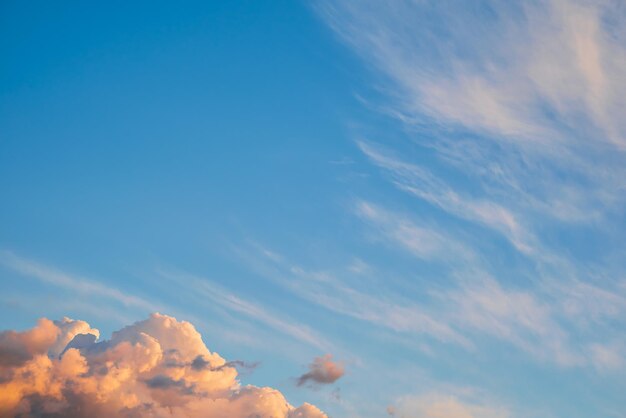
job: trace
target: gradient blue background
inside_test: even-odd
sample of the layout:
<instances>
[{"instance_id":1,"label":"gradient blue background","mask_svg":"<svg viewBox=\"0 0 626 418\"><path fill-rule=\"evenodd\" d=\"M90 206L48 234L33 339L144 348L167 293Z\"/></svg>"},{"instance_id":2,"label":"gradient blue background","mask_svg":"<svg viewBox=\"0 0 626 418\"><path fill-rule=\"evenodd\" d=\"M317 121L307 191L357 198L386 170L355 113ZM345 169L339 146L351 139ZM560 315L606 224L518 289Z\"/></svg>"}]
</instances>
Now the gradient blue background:
<instances>
[{"instance_id":1,"label":"gradient blue background","mask_svg":"<svg viewBox=\"0 0 626 418\"><path fill-rule=\"evenodd\" d=\"M353 213L354 202L363 198L382 203L394 213L417 213L430 224L460 233L470 246L480 242L501 282L525 286L523 278L536 271L497 234L471 226L393 188L354 142L372 139L433 170L447 170L431 149L407 141L408 130L379 109L377 102L385 91L372 69L342 42L307 2L275 0L223 2L33 2L3 1L0 13L0 248L24 259L146 299L163 312L195 323L209 348L227 358L263 362L244 382L278 387L294 405L308 400L335 416L385 416L385 407L401 397L443 384L481 388L515 410L531 411L529 416L579 417L624 416L626 385L623 376L541 363L505 342L492 338L470 351L421 336L406 335L324 309L295 295L259 265L258 255L267 248L314 270L336 272L368 295L401 295L414 302L427 297L416 290L430 282L437 291L452 283L447 266L416 259L381 242ZM0 271L0 313L2 329L28 329L40 316L84 319L107 335L131 321L143 319L150 310L33 279L5 265ZM334 386L317 390L295 387L293 380L322 349L292 338L265 321L229 309L187 287L184 274L193 274L289 322L305 324L331 343L336 357L346 362L348 374ZM546 240L558 246L567 243L569 255L594 259L595 243L623 242L617 235L554 227L546 230ZM368 278L348 277L361 260L378 268ZM446 179L471 189L471 179L451 169ZM616 414L598 415L599 405L608 405ZM165 278L163 272L173 272L174 280ZM341 401L332 393L339 386Z\"/></svg>"}]
</instances>

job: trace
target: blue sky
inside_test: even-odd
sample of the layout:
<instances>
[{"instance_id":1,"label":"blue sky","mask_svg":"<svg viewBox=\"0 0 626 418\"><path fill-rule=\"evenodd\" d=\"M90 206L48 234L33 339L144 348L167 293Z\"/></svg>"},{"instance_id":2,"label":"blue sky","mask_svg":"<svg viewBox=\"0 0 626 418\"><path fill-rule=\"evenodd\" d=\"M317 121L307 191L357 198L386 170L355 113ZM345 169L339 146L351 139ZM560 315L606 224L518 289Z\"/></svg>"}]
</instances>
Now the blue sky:
<instances>
[{"instance_id":1,"label":"blue sky","mask_svg":"<svg viewBox=\"0 0 626 418\"><path fill-rule=\"evenodd\" d=\"M602 1L358 2L324 0L319 2L279 1L189 2L182 6L164 2L122 2L94 3L4 2L0 7L0 196L0 313L2 329L28 329L41 317L83 319L105 335L156 311L193 322L209 348L228 358L262 362L242 382L278 388L293 403L312 402L333 417L524 417L626 417L626 278L625 274L626 48L626 10L620 2ZM299 388L293 383L313 357L329 353L346 367L346 375L332 385Z\"/></svg>"}]
</instances>

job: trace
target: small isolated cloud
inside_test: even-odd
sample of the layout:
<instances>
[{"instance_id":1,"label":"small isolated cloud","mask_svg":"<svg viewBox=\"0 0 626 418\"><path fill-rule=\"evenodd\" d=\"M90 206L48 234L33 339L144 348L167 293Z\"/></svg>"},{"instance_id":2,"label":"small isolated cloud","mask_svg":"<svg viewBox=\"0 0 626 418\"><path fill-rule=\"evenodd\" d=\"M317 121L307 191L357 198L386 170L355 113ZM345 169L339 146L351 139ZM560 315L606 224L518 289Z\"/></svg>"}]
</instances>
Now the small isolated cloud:
<instances>
[{"instance_id":1,"label":"small isolated cloud","mask_svg":"<svg viewBox=\"0 0 626 418\"><path fill-rule=\"evenodd\" d=\"M306 403L297 408L290 405L279 391L268 387L242 386L239 381L236 366L246 368L255 367L239 361L228 362L205 346L200 335L190 323L156 313L145 320L126 327L114 333L109 341L96 342L99 332L84 321L76 321L66 318L61 321L41 319L33 329L24 332L8 331L0 333L0 417L29 416L70 417L199 418L247 417L302 418L326 418L325 414L314 406Z\"/></svg>"},{"instance_id":2,"label":"small isolated cloud","mask_svg":"<svg viewBox=\"0 0 626 418\"><path fill-rule=\"evenodd\" d=\"M298 378L297 385L301 386L308 383L315 384L332 384L344 375L345 371L343 365L332 360L332 354L327 354L321 357L316 357L309 365L309 371Z\"/></svg>"}]
</instances>

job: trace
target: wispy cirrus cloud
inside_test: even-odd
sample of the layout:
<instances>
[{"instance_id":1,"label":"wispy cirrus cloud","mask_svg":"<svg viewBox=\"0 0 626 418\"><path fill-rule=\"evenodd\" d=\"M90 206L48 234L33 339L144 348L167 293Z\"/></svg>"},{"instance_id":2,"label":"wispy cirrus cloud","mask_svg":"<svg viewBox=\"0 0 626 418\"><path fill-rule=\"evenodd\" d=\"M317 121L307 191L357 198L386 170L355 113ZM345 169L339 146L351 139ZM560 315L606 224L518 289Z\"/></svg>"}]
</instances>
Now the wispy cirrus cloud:
<instances>
[{"instance_id":1,"label":"wispy cirrus cloud","mask_svg":"<svg viewBox=\"0 0 626 418\"><path fill-rule=\"evenodd\" d=\"M536 358L565 366L580 366L588 362L583 353L570 340L569 334L559 321L557 314L547 302L531 291L518 289L505 289L495 279L488 277L483 277L479 279L468 280L458 289L447 290L441 297L445 304L454 307L451 320L461 328L487 334L508 342L531 354Z\"/></svg>"},{"instance_id":2,"label":"wispy cirrus cloud","mask_svg":"<svg viewBox=\"0 0 626 418\"><path fill-rule=\"evenodd\" d=\"M290 261L284 256L267 257L257 245L245 261L261 275L293 292L296 296L336 313L384 328L400 335L418 337L425 335L440 343L456 345L470 352L486 347L486 337L501 341L516 347L541 363L552 363L562 367L592 367L602 372L612 372L606 364L614 364L613 372L621 369L626 357L619 339L607 341L605 337L613 328L597 328L601 333L587 333L579 318L567 311L567 305L575 302L566 300L566 293L512 285L504 285L474 263L458 266L450 272L453 281L446 286L425 286L420 294L412 293L410 297L421 301L416 303L403 294L388 288L378 288L377 294L372 294L357 280L348 280L351 274L361 275L363 271L351 272L350 266L341 271L326 270L320 271L308 270ZM621 311L621 305L615 305L597 315L613 317ZM601 296L619 304L618 296L594 288ZM367 274L382 274L378 271Z\"/></svg>"},{"instance_id":3,"label":"wispy cirrus cloud","mask_svg":"<svg viewBox=\"0 0 626 418\"><path fill-rule=\"evenodd\" d=\"M400 160L385 154L375 146L359 140L358 146L375 164L391 173L394 183L397 187L410 193L424 200L455 216L484 225L500 233L508 239L516 249L524 253L530 253L534 251L533 241L534 237L521 223L517 216L510 210L491 200L462 196L424 168Z\"/></svg>"},{"instance_id":4,"label":"wispy cirrus cloud","mask_svg":"<svg viewBox=\"0 0 626 418\"><path fill-rule=\"evenodd\" d=\"M399 244L416 257L425 260L441 260L452 263L465 262L472 260L475 256L471 249L439 230L435 226L419 225L401 214L391 212L369 202L361 200L354 205L356 214L378 230L382 236L394 243Z\"/></svg>"},{"instance_id":5,"label":"wispy cirrus cloud","mask_svg":"<svg viewBox=\"0 0 626 418\"><path fill-rule=\"evenodd\" d=\"M318 11L328 24L366 59L374 64L397 85L397 98L404 112L416 121L422 115L444 124L452 123L501 138L529 144L536 140L544 144L558 143L567 136L593 135L596 142L605 142L623 148L625 124L618 111L625 103L626 81L622 75L626 69L626 34L618 23L626 12L617 1L573 1L555 0L539 3L528 1L513 3L497 1L482 1L477 4L453 5L443 2L398 2L394 3L333 1L318 2Z\"/></svg>"},{"instance_id":6,"label":"wispy cirrus cloud","mask_svg":"<svg viewBox=\"0 0 626 418\"><path fill-rule=\"evenodd\" d=\"M170 280L174 283L183 283L186 290L205 300L209 300L229 310L243 315L251 320L260 322L274 329L299 341L305 343L323 351L329 351L334 349L332 343L306 325L289 320L285 316L270 312L269 310L232 293L213 282L201 277L177 270L158 269L159 276Z\"/></svg>"},{"instance_id":7,"label":"wispy cirrus cloud","mask_svg":"<svg viewBox=\"0 0 626 418\"><path fill-rule=\"evenodd\" d=\"M509 237L516 237L516 219L502 209L515 204L516 212L525 208L524 221L542 223L540 217L547 215L561 221L594 222L618 209L624 201L624 148L626 144L626 126L619 110L625 106L626 32L620 24L626 12L616 1L577 1L519 2L483 1L473 5L453 5L443 2L354 3L328 0L317 3L320 15L339 35L389 81L385 89L392 112L406 126L419 132L414 138L422 145L436 150L438 157L453 164L462 172L473 175L490 199L474 199L476 219L484 223L481 213L498 220L503 230L509 228ZM452 209L454 202L435 199L424 185L438 186L426 169L411 175L422 186L412 189L423 198ZM523 236L516 241L520 249L527 249ZM391 166L379 158L376 162ZM460 198L465 194L455 191Z\"/></svg>"},{"instance_id":8,"label":"wispy cirrus cloud","mask_svg":"<svg viewBox=\"0 0 626 418\"><path fill-rule=\"evenodd\" d=\"M401 333L428 335L436 340L447 342L470 349L474 346L469 340L434 313L414 301L400 295L381 288L378 294L373 294L366 289L351 285L339 277L347 278L350 274L360 276L361 270L354 271L351 264L343 272L306 269L283 256L266 256L267 253L278 255L275 251L266 250L256 244L250 252L242 250L239 251L242 260L258 273L292 292L299 297L322 307L332 312L353 318Z\"/></svg>"},{"instance_id":9,"label":"wispy cirrus cloud","mask_svg":"<svg viewBox=\"0 0 626 418\"><path fill-rule=\"evenodd\" d=\"M476 257L454 268L450 288L433 290L436 299L420 307L428 315L444 312L438 319L465 337L481 333L507 341L538 358L564 365L584 365L621 364L620 334L624 310L623 259L626 243L618 231L622 229L626 196L626 124L621 114L626 105L626 8L618 1L563 0L508 2L490 0L461 4L445 2L358 2L327 0L316 3L319 15L351 49L371 65L374 83L382 95L372 99L374 107L395 118L408 139L400 152L379 134L375 142L358 138L357 147L394 187L431 205L434 210L465 222L440 226L435 236L415 227L410 235L402 220L392 223L363 206L357 215L379 225L379 235L406 248L412 246L417 257L432 256L435 237L452 236L466 245L452 230L469 226L477 235L470 248ZM515 270L491 261L493 231L509 241ZM417 238L418 245L407 239L407 234ZM421 157L412 161L410 149Z\"/></svg>"},{"instance_id":10,"label":"wispy cirrus cloud","mask_svg":"<svg viewBox=\"0 0 626 418\"><path fill-rule=\"evenodd\" d=\"M333 344L306 325L291 321L284 316L271 312L259 305L246 300L207 280L178 270L157 269L158 275L171 281L170 293L178 295L194 294L193 298L188 300L198 304L198 299L208 300L230 311L244 316L247 320L258 321L287 336L325 352L334 351ZM177 312L181 311L168 306L156 303L146 298L127 293L107 283L72 274L41 263L32 259L19 256L9 250L1 250L0 255L0 265L20 274L71 292L77 295L108 299L127 307L149 312L157 309L167 309ZM94 307L90 309L80 306L79 309L97 315L103 314L108 317L125 318L114 312L109 312L111 307ZM226 327L220 330L221 334L239 342L247 340L245 336Z\"/></svg>"},{"instance_id":11,"label":"wispy cirrus cloud","mask_svg":"<svg viewBox=\"0 0 626 418\"><path fill-rule=\"evenodd\" d=\"M506 418L512 416L511 412L506 408L502 406L489 404L473 399L468 400L460 398L458 395L435 392L430 392L420 395L406 396L399 399L395 405L390 405L387 409L388 414L393 417L405 417L444 418L448 417L463 418Z\"/></svg>"},{"instance_id":12,"label":"wispy cirrus cloud","mask_svg":"<svg viewBox=\"0 0 626 418\"><path fill-rule=\"evenodd\" d=\"M110 299L125 305L151 311L156 310L157 306L153 303L143 298L126 293L110 285L84 277L70 274L49 266L40 263L34 260L19 256L12 252L5 250L0 250L0 265L5 267L25 276L31 277L54 286L71 290L80 293L98 296Z\"/></svg>"}]
</instances>

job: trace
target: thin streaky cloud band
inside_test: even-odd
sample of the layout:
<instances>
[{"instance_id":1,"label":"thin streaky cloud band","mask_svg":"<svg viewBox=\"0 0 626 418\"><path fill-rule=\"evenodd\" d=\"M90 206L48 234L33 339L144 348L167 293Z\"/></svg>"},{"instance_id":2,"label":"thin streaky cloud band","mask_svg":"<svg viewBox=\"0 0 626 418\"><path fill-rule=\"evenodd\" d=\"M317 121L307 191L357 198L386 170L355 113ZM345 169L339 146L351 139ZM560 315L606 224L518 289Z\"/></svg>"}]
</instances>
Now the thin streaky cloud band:
<instances>
[{"instance_id":1,"label":"thin streaky cloud band","mask_svg":"<svg viewBox=\"0 0 626 418\"><path fill-rule=\"evenodd\" d=\"M177 270L170 270L160 269L156 272L162 277L177 283L184 283L184 287L200 297L207 298L229 310L244 315L250 319L261 322L274 329L299 341L305 343L323 351L334 351L334 345L308 327L308 326L284 319L284 315L279 316L256 304L246 300L224 289L215 283L201 277Z\"/></svg>"},{"instance_id":2,"label":"thin streaky cloud band","mask_svg":"<svg viewBox=\"0 0 626 418\"><path fill-rule=\"evenodd\" d=\"M113 287L107 285L103 283L72 275L42 264L30 259L21 257L10 251L4 250L0 250L0 264L20 274L60 287L83 293L109 298L125 305L151 311L158 310L156 305L142 298L125 293Z\"/></svg>"}]
</instances>

